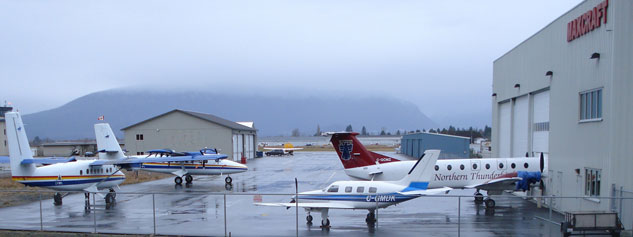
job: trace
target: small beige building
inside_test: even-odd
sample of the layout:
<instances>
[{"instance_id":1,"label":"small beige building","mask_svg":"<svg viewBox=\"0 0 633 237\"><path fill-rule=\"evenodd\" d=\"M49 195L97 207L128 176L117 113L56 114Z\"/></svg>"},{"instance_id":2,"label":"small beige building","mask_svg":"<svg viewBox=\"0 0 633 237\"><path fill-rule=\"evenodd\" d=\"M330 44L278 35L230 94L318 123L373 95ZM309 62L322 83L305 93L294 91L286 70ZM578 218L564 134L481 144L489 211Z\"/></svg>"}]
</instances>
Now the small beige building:
<instances>
[{"instance_id":1,"label":"small beige building","mask_svg":"<svg viewBox=\"0 0 633 237\"><path fill-rule=\"evenodd\" d=\"M219 149L220 153L227 154L229 158L236 161L240 160L242 156L251 159L255 157L256 145L256 130L251 123L238 123L231 121L209 114L181 110L177 109L168 112L148 119L121 129L125 135L125 143L128 151L128 155L141 155L146 154L147 150L169 148L178 151L197 151L206 147ZM251 125L246 126L241 124Z\"/></svg>"},{"instance_id":2,"label":"small beige building","mask_svg":"<svg viewBox=\"0 0 633 237\"><path fill-rule=\"evenodd\" d=\"M4 106L6 107L0 107L0 127L3 131L3 132L0 136L0 156L8 156L8 145L6 133L6 128L5 124L4 113L12 111L12 107L8 107Z\"/></svg>"}]
</instances>

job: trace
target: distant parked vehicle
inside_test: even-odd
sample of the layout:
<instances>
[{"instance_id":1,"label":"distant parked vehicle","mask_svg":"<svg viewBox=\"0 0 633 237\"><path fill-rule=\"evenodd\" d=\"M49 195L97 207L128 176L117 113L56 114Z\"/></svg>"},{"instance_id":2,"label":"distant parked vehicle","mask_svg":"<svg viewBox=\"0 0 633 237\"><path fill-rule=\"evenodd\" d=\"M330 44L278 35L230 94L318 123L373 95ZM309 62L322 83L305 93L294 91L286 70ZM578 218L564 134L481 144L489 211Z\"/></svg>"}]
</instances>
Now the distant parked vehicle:
<instances>
[{"instance_id":1,"label":"distant parked vehicle","mask_svg":"<svg viewBox=\"0 0 633 237\"><path fill-rule=\"evenodd\" d=\"M285 154L283 150L281 149L276 149L269 151L265 152L266 156L283 156Z\"/></svg>"},{"instance_id":2,"label":"distant parked vehicle","mask_svg":"<svg viewBox=\"0 0 633 237\"><path fill-rule=\"evenodd\" d=\"M87 157L93 157L95 154L92 152L85 152L84 156Z\"/></svg>"}]
</instances>

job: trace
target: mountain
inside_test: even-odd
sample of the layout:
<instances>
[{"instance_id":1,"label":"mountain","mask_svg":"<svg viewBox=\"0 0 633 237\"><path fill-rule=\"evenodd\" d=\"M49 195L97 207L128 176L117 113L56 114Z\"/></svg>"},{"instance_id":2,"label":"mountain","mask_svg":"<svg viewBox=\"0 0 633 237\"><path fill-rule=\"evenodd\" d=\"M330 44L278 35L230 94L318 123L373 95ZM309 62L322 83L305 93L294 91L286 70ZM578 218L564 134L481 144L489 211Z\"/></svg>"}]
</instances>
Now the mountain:
<instances>
[{"instance_id":1,"label":"mountain","mask_svg":"<svg viewBox=\"0 0 633 237\"><path fill-rule=\"evenodd\" d=\"M383 128L392 132L398 129L410 130L437 127L435 123L422 113L414 104L385 96L376 96L366 97L354 95L341 95L329 94L288 96L289 94L278 95L237 92L231 93L225 90L183 90L175 91L156 89L114 89L94 93L78 98L60 107L23 116L29 137L35 137L57 139L73 139L94 138L93 125L99 116L105 116L105 122L109 122L119 138L123 138L122 128L174 109L179 109L212 114L233 121L254 121L259 136L290 135L293 129L298 129L303 135L313 135L318 124L322 131L343 131L347 125L351 124L355 131L360 131L363 125L370 132L379 132Z\"/></svg>"}]
</instances>

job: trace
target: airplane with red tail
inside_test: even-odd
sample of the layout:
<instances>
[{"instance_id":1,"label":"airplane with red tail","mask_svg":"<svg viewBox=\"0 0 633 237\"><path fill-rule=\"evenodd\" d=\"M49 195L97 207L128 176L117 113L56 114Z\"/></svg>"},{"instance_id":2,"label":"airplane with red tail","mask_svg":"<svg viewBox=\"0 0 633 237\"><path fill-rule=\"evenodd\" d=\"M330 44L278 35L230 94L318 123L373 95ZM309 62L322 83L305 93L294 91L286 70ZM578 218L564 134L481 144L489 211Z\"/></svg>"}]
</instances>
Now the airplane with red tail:
<instances>
[{"instance_id":1,"label":"airplane with red tail","mask_svg":"<svg viewBox=\"0 0 633 237\"><path fill-rule=\"evenodd\" d=\"M507 190L526 190L530 188L530 184L540 181L541 191L544 187L541 177L547 165L547 156L541 154L540 158L536 157L467 159L441 159L436 162L428 188L440 188L444 187L476 189L475 196L475 201L485 203L486 207L491 208L495 207L495 202L489 195L498 195ZM416 162L415 160L403 160L387 156L367 150L356 137L359 133L349 132L331 133L331 141L345 169L345 173L349 176L363 180L390 181L402 179ZM485 200L479 190L487 191L488 196Z\"/></svg>"}]
</instances>

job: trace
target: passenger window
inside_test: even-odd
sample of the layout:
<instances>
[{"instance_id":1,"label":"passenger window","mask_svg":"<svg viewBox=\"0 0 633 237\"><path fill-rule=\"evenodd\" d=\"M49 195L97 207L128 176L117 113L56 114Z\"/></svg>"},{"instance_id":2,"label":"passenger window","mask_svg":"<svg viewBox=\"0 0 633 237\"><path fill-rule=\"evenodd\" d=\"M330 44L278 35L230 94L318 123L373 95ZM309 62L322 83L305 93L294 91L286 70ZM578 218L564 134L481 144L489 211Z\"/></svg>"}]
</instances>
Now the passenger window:
<instances>
[{"instance_id":1,"label":"passenger window","mask_svg":"<svg viewBox=\"0 0 633 237\"><path fill-rule=\"evenodd\" d=\"M476 165L478 164L473 164L472 167L473 170L476 170L478 166Z\"/></svg>"},{"instance_id":2,"label":"passenger window","mask_svg":"<svg viewBox=\"0 0 633 237\"><path fill-rule=\"evenodd\" d=\"M486 169L490 169L490 165L488 164L486 164L485 167Z\"/></svg>"},{"instance_id":3,"label":"passenger window","mask_svg":"<svg viewBox=\"0 0 633 237\"><path fill-rule=\"evenodd\" d=\"M89 169L86 169L86 174L90 174Z\"/></svg>"},{"instance_id":4,"label":"passenger window","mask_svg":"<svg viewBox=\"0 0 633 237\"><path fill-rule=\"evenodd\" d=\"M369 189L369 193L376 193L377 192L377 188L375 187L370 187Z\"/></svg>"},{"instance_id":5,"label":"passenger window","mask_svg":"<svg viewBox=\"0 0 633 237\"><path fill-rule=\"evenodd\" d=\"M517 168L516 167L515 163L511 163L511 168L513 169Z\"/></svg>"},{"instance_id":6,"label":"passenger window","mask_svg":"<svg viewBox=\"0 0 633 237\"><path fill-rule=\"evenodd\" d=\"M528 163L524 163L524 167L527 169L529 167Z\"/></svg>"},{"instance_id":7,"label":"passenger window","mask_svg":"<svg viewBox=\"0 0 633 237\"><path fill-rule=\"evenodd\" d=\"M83 170L80 170L80 175L83 175Z\"/></svg>"},{"instance_id":8,"label":"passenger window","mask_svg":"<svg viewBox=\"0 0 633 237\"><path fill-rule=\"evenodd\" d=\"M351 186L347 186L345 189L346 194L347 193L351 193L352 191L352 187Z\"/></svg>"},{"instance_id":9,"label":"passenger window","mask_svg":"<svg viewBox=\"0 0 633 237\"><path fill-rule=\"evenodd\" d=\"M462 163L460 166L460 170L464 170L465 167Z\"/></svg>"},{"instance_id":10,"label":"passenger window","mask_svg":"<svg viewBox=\"0 0 633 237\"><path fill-rule=\"evenodd\" d=\"M451 171L450 170L453 168L451 167L453 166L449 165L447 166L447 170Z\"/></svg>"},{"instance_id":11,"label":"passenger window","mask_svg":"<svg viewBox=\"0 0 633 237\"><path fill-rule=\"evenodd\" d=\"M334 185L330 186L330 187L327 192L338 192L339 186L337 185Z\"/></svg>"},{"instance_id":12,"label":"passenger window","mask_svg":"<svg viewBox=\"0 0 633 237\"><path fill-rule=\"evenodd\" d=\"M435 165L435 170L438 171L439 170L439 166L437 165Z\"/></svg>"},{"instance_id":13,"label":"passenger window","mask_svg":"<svg viewBox=\"0 0 633 237\"><path fill-rule=\"evenodd\" d=\"M504 166L503 163L499 163L499 168L502 169L503 169Z\"/></svg>"},{"instance_id":14,"label":"passenger window","mask_svg":"<svg viewBox=\"0 0 633 237\"><path fill-rule=\"evenodd\" d=\"M359 193L363 193L364 191L364 187L357 187L357 188L356 192Z\"/></svg>"}]
</instances>

